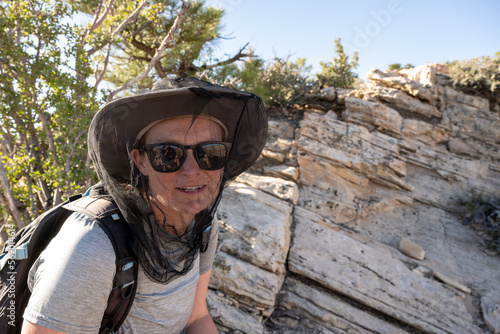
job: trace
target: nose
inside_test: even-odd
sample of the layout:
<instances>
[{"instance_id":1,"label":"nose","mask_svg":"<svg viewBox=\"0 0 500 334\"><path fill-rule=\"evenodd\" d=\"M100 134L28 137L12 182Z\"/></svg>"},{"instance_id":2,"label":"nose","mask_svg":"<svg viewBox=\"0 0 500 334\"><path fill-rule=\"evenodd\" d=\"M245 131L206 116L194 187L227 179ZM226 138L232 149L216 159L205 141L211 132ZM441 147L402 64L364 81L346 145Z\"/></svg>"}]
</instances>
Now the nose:
<instances>
[{"instance_id":1,"label":"nose","mask_svg":"<svg viewBox=\"0 0 500 334\"><path fill-rule=\"evenodd\" d=\"M198 172L201 170L194 156L194 151L191 149L187 149L186 152L186 157L184 162L180 170L181 173L189 173Z\"/></svg>"}]
</instances>

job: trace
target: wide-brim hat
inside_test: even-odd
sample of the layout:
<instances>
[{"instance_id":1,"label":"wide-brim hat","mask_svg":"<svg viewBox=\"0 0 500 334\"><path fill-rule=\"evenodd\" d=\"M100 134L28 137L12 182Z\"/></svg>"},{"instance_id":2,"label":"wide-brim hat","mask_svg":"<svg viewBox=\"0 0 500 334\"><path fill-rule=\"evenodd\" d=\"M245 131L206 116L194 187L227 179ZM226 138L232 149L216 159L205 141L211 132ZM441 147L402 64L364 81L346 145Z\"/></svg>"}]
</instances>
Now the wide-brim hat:
<instances>
[{"instance_id":1,"label":"wide-brim hat","mask_svg":"<svg viewBox=\"0 0 500 334\"><path fill-rule=\"evenodd\" d=\"M224 170L228 179L232 179L245 171L257 160L265 145L267 138L268 119L266 110L260 98L253 94L226 88L193 78L184 78L171 81L165 81L160 85L149 92L115 100L105 105L94 117L90 125L88 137L89 153L99 177L102 181L108 176L119 182L129 182L131 178L132 160L129 152L137 145L138 137L154 124L165 119L183 116L205 117L219 121L227 129L227 136L224 140L234 143Z\"/></svg>"}]
</instances>

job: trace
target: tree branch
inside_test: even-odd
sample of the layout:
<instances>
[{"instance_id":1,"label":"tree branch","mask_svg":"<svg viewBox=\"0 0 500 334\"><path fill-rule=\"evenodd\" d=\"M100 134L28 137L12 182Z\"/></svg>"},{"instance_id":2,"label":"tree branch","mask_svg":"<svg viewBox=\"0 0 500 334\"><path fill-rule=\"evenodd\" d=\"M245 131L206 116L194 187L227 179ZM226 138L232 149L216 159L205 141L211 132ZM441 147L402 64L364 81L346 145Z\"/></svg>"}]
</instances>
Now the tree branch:
<instances>
[{"instance_id":1,"label":"tree branch","mask_svg":"<svg viewBox=\"0 0 500 334\"><path fill-rule=\"evenodd\" d=\"M148 55L152 57L154 57L155 51L155 49L148 46L143 43L136 40L134 35L131 41L131 44L136 48L140 50L145 52Z\"/></svg>"},{"instance_id":2,"label":"tree branch","mask_svg":"<svg viewBox=\"0 0 500 334\"><path fill-rule=\"evenodd\" d=\"M104 62L103 69L100 74L98 78L97 76L94 86L95 87L97 88L102 80L104 79L105 74L107 70L107 67L109 63L110 52L110 48L108 45L108 48L106 56ZM96 71L97 73L97 69L96 67Z\"/></svg>"},{"instance_id":3,"label":"tree branch","mask_svg":"<svg viewBox=\"0 0 500 334\"><path fill-rule=\"evenodd\" d=\"M132 14L125 19L111 35L110 38L112 39L117 35L121 34L121 33L130 22L136 18L136 17L142 9L142 8L148 4L147 0L143 0L139 6ZM87 56L89 56L89 57L106 46L110 44L110 42L107 42L100 46L92 49L87 52Z\"/></svg>"},{"instance_id":4,"label":"tree branch","mask_svg":"<svg viewBox=\"0 0 500 334\"><path fill-rule=\"evenodd\" d=\"M153 58L148 65L144 72L138 76L128 81L123 85L114 91L107 97L106 102L110 102L115 95L121 91L125 89L131 85L139 81L149 74L149 73L159 60L161 55L176 36L183 19L189 8L190 4L184 0L181 0L182 4L182 7L174 22L174 23L168 33L163 40L160 46L157 50Z\"/></svg>"},{"instance_id":5,"label":"tree branch","mask_svg":"<svg viewBox=\"0 0 500 334\"><path fill-rule=\"evenodd\" d=\"M247 47L249 43L248 43L243 47L242 47L236 55L231 58L224 61L209 65L196 66L192 65L192 66L194 70L202 70L211 69L220 66L230 64L237 61L247 57L250 58L256 56L252 53L254 52L247 53L243 53L243 52Z\"/></svg>"},{"instance_id":6,"label":"tree branch","mask_svg":"<svg viewBox=\"0 0 500 334\"><path fill-rule=\"evenodd\" d=\"M9 208L13 218L19 229L25 226L25 222L23 221L19 212L16 205L14 198L11 193L9 184L5 168L4 167L3 160L0 156L0 181L2 185L5 197Z\"/></svg>"},{"instance_id":7,"label":"tree branch","mask_svg":"<svg viewBox=\"0 0 500 334\"><path fill-rule=\"evenodd\" d=\"M47 139L49 147L49 151L51 152L52 158L56 166L60 166L60 164L57 158L57 150L55 146L54 136L50 127L50 123L49 122L45 116L43 111L41 111L38 115L43 127L45 130L47 135Z\"/></svg>"},{"instance_id":8,"label":"tree branch","mask_svg":"<svg viewBox=\"0 0 500 334\"><path fill-rule=\"evenodd\" d=\"M97 19L101 8L102 8L104 1L105 0L102 0L99 5L99 7L91 26L88 32L92 32L96 29L103 23L110 11L114 4L116 0L110 0L110 3L106 7L105 11L102 16L98 19Z\"/></svg>"},{"instance_id":9,"label":"tree branch","mask_svg":"<svg viewBox=\"0 0 500 334\"><path fill-rule=\"evenodd\" d=\"M120 34L130 22L134 19L135 19L138 14L147 3L147 0L143 0L139 6L128 18L123 21L120 25L112 34L113 37Z\"/></svg>"}]
</instances>

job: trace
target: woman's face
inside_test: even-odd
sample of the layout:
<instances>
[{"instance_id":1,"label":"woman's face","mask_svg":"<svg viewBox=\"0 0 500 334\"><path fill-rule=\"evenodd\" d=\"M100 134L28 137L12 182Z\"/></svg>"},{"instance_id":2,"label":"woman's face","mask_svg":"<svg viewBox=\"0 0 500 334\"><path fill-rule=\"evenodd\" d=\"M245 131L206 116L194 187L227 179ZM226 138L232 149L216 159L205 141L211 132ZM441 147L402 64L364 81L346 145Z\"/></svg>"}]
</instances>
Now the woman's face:
<instances>
[{"instance_id":1,"label":"woman's face","mask_svg":"<svg viewBox=\"0 0 500 334\"><path fill-rule=\"evenodd\" d=\"M187 156L182 166L178 171L170 173L159 173L153 169L145 152L140 152L136 149L131 152L133 160L141 172L149 178L149 195L152 201L152 209L158 222L162 223L166 216L166 225L174 225L178 232L183 233L181 229L189 224L196 214L209 206L215 199L218 193L224 169L209 171L200 168L191 149L187 150ZM172 143L184 145L193 145L208 141L222 141L222 129L218 124L205 118L198 117L192 125L192 117L180 117L163 121L153 126L145 135L145 144L160 143Z\"/></svg>"}]
</instances>

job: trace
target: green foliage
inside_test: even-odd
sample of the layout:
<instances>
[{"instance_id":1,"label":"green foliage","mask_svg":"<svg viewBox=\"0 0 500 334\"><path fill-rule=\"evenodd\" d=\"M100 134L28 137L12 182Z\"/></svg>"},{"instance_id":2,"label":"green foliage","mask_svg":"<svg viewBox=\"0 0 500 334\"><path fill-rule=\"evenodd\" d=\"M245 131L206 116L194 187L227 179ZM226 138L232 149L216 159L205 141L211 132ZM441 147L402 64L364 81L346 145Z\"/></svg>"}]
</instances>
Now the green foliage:
<instances>
[{"instance_id":1,"label":"green foliage","mask_svg":"<svg viewBox=\"0 0 500 334\"><path fill-rule=\"evenodd\" d=\"M216 268L218 268L227 274L228 273L230 272L232 268L231 265L227 265L225 259L224 260L220 254L217 254L214 259L213 266Z\"/></svg>"},{"instance_id":2,"label":"green foliage","mask_svg":"<svg viewBox=\"0 0 500 334\"><path fill-rule=\"evenodd\" d=\"M220 37L219 32L221 28L220 21L224 13L222 9L205 6L203 1L192 1L189 9L183 21L176 41L169 47L167 52L150 76L138 83L132 90L139 91L152 87L153 83L167 76L174 77L182 77L195 75L199 71L199 67L206 63L207 59L203 59L203 55L210 52L212 47ZM110 70L106 77L107 81L119 86L143 72L155 54L163 39L167 35L175 20L177 14L180 9L180 1L161 0L156 2L140 13L137 18L130 23L124 31L119 42L115 45ZM127 12L121 9L122 16ZM123 20L124 16L117 20Z\"/></svg>"},{"instance_id":3,"label":"green foliage","mask_svg":"<svg viewBox=\"0 0 500 334\"><path fill-rule=\"evenodd\" d=\"M180 0L162 0L151 2L132 0L101 1L95 0L72 0L56 2L49 0L7 0L1 2L0 27L0 119L0 148L9 184L2 190L0 214L7 218L6 198L10 193L21 206L27 207L32 217L49 208L65 196L81 191L95 180L87 154L86 142L88 127L93 116L103 103L106 93L99 85L107 80L107 87L121 85L142 73L172 26L182 6ZM203 69L213 44L219 39L220 21L223 14L222 10L205 6L203 1L190 1L189 11L182 22L178 35L167 47L165 54L152 73L130 89L135 91L150 88L155 81L166 76L181 76L193 74ZM245 57L243 52L233 59L208 66L214 69ZM140 5L146 3L135 17L130 16ZM252 72L252 63L248 63L248 70L240 73ZM107 4L112 4L108 11Z\"/></svg>"},{"instance_id":4,"label":"green foliage","mask_svg":"<svg viewBox=\"0 0 500 334\"><path fill-rule=\"evenodd\" d=\"M396 70L407 69L414 68L414 66L413 65L408 63L403 68L402 65L399 63L392 63L394 64L390 64L388 67L389 70Z\"/></svg>"},{"instance_id":5,"label":"green foliage","mask_svg":"<svg viewBox=\"0 0 500 334\"><path fill-rule=\"evenodd\" d=\"M309 74L311 67L306 65L306 60L302 57L293 62L288 58L282 58L276 57L266 64L262 59L257 58L253 58L245 62L240 66L236 64L230 64L215 70L202 72L200 76L203 79L211 80L230 88L252 92L260 96L265 104L269 106L285 106L307 102L312 92L315 88L315 82L311 79Z\"/></svg>"},{"instance_id":6,"label":"green foliage","mask_svg":"<svg viewBox=\"0 0 500 334\"><path fill-rule=\"evenodd\" d=\"M262 97L268 94L265 87L261 83L262 74L265 70L265 61L259 58L254 57L240 64L232 63L198 73L197 76L201 79L217 83L221 85L229 88L247 91Z\"/></svg>"},{"instance_id":7,"label":"green foliage","mask_svg":"<svg viewBox=\"0 0 500 334\"><path fill-rule=\"evenodd\" d=\"M282 106L303 102L307 99L308 95L311 91L313 84L309 78L308 74L312 68L305 65L305 58L298 58L294 63L287 58L284 59L275 57L273 61L268 64L261 76L259 83L262 87L255 87L265 92L263 99L270 104Z\"/></svg>"},{"instance_id":8,"label":"green foliage","mask_svg":"<svg viewBox=\"0 0 500 334\"><path fill-rule=\"evenodd\" d=\"M74 44L75 26L68 22L74 13L73 8L64 2L55 2L48 0L3 1L3 13L0 17L0 47L2 51L0 58L0 132L3 144L1 148L3 153L7 174L14 197L31 209L31 214L36 214L36 203L41 211L51 205L54 192L69 193L81 190L83 179L78 164L86 160L86 147L85 143L86 131L89 121L97 109L96 101L89 100L95 90L84 80L79 80L91 70L87 60L82 56L81 49L76 48Z\"/></svg>"},{"instance_id":9,"label":"green foliage","mask_svg":"<svg viewBox=\"0 0 500 334\"><path fill-rule=\"evenodd\" d=\"M338 37L335 41L336 52L337 56L333 58L333 61L329 62L320 62L320 64L322 71L316 75L319 82L322 87L327 87L352 88L356 82L357 76L353 71L358 66L358 55L357 51L353 54L351 62L349 60L349 56L346 55L340 39Z\"/></svg>"},{"instance_id":10,"label":"green foliage","mask_svg":"<svg viewBox=\"0 0 500 334\"><path fill-rule=\"evenodd\" d=\"M465 60L452 62L449 66L450 75L454 84L468 87L479 90L486 90L495 91L500 85L500 52L497 52L493 58L487 56Z\"/></svg>"}]
</instances>

